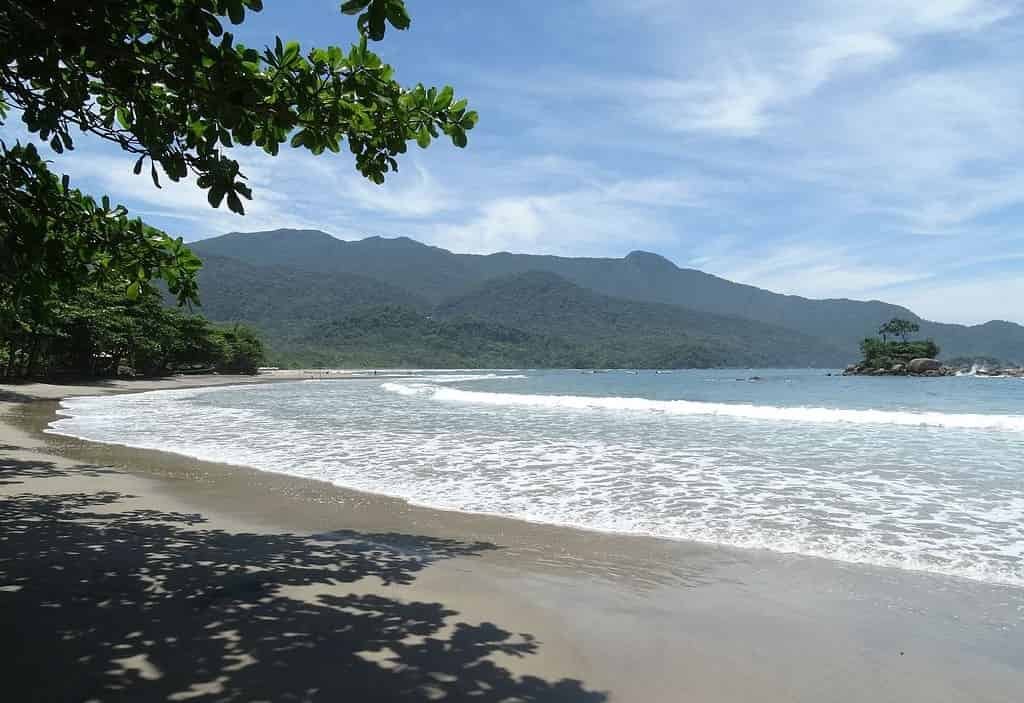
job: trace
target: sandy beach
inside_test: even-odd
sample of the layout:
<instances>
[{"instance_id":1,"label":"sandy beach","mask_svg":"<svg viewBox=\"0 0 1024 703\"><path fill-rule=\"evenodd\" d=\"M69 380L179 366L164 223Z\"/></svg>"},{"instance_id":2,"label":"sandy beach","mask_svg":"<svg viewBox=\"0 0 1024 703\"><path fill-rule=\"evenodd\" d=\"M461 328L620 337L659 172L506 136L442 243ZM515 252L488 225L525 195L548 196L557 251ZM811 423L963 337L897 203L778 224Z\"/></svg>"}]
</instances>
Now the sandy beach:
<instances>
[{"instance_id":1,"label":"sandy beach","mask_svg":"<svg viewBox=\"0 0 1024 703\"><path fill-rule=\"evenodd\" d=\"M1024 685L1024 590L966 580L766 552L575 530L423 508L322 483L145 450L95 444L42 433L61 397L218 384L277 382L309 377L299 372L256 377L213 376L73 385L0 385L0 616L6 698L15 701L251 701L631 701L1019 701Z\"/></svg>"}]
</instances>

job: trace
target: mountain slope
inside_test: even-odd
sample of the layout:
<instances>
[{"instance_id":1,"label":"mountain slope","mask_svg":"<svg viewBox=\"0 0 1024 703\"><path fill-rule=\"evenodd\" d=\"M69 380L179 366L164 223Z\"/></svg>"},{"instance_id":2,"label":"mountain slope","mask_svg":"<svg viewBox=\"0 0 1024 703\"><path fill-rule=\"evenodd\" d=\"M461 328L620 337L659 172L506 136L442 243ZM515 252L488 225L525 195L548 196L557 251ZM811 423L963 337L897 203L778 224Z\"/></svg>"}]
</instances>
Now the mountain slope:
<instances>
[{"instance_id":1,"label":"mountain slope","mask_svg":"<svg viewBox=\"0 0 1024 703\"><path fill-rule=\"evenodd\" d=\"M881 302L838 299L816 300L774 293L751 286L735 283L697 270L680 268L657 254L636 251L623 258L572 258L502 253L484 256L455 254L405 238L385 239L377 237L351 242L339 240L319 231L280 230L245 234L235 233L191 244L202 257L210 254L233 257L255 265L277 264L320 273L356 273L408 290L433 304L469 292L491 278L530 271L552 272L582 287L609 296L681 306L703 312L743 318L791 329L823 340L842 349L851 360L857 356L857 343L891 317L903 317L921 322L922 334L936 339L946 357L987 355L1009 360L1024 360L1024 327L1001 321L973 327L924 321L905 308Z\"/></svg>"},{"instance_id":2,"label":"mountain slope","mask_svg":"<svg viewBox=\"0 0 1024 703\"><path fill-rule=\"evenodd\" d=\"M530 333L491 322L463 318L438 320L411 309L394 305L362 309L340 319L324 323L308 330L308 334L291 345L278 357L284 360L299 359L306 364L319 366L437 368L585 367L594 365L593 355L563 339Z\"/></svg>"},{"instance_id":3,"label":"mountain slope","mask_svg":"<svg viewBox=\"0 0 1024 703\"><path fill-rule=\"evenodd\" d=\"M397 305L424 312L431 306L423 299L407 291L365 276L347 273L315 274L283 266L254 266L235 259L204 254L199 279L201 305L200 312L210 319L224 322L235 321L252 323L275 338L306 334L307 328L344 316L367 306Z\"/></svg>"},{"instance_id":4,"label":"mountain slope","mask_svg":"<svg viewBox=\"0 0 1024 703\"><path fill-rule=\"evenodd\" d=\"M843 364L847 356L841 350L820 340L781 328L738 318L714 315L671 305L634 301L602 295L578 286L559 276L545 272L528 272L491 279L475 290L442 303L434 313L441 318L468 317L487 320L534 333L562 337L576 344L601 350L610 366L667 367L717 365L740 366L834 366Z\"/></svg>"}]
</instances>

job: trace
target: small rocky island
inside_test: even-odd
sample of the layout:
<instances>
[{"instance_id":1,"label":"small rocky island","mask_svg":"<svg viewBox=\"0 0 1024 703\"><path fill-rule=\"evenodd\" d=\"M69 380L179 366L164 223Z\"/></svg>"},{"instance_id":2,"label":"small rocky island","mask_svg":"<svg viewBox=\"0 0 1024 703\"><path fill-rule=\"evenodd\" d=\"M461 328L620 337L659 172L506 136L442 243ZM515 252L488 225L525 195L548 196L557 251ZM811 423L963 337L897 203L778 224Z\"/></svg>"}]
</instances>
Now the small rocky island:
<instances>
[{"instance_id":1,"label":"small rocky island","mask_svg":"<svg viewBox=\"0 0 1024 703\"><path fill-rule=\"evenodd\" d=\"M947 364L937 359L941 350L933 340L915 341L909 338L919 331L919 325L912 321L895 318L880 326L876 337L868 337L860 344L863 357L860 362L846 367L844 375L940 377L947 376L968 375L1024 378L1024 368L1006 368L999 364L978 365L967 360Z\"/></svg>"},{"instance_id":2,"label":"small rocky island","mask_svg":"<svg viewBox=\"0 0 1024 703\"><path fill-rule=\"evenodd\" d=\"M932 357L917 357L898 360L893 356L892 363L886 366L875 366L871 362L865 361L847 366L843 375L901 376L937 377L959 375L961 369L946 365Z\"/></svg>"}]
</instances>

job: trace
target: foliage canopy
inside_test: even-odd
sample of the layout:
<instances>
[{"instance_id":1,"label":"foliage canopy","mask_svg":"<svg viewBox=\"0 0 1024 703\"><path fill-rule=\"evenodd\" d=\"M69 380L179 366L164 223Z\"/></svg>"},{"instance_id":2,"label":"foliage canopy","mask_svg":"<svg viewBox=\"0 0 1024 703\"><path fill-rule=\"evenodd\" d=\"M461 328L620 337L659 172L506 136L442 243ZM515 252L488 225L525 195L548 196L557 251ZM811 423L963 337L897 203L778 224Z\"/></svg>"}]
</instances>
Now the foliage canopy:
<instances>
[{"instance_id":1,"label":"foliage canopy","mask_svg":"<svg viewBox=\"0 0 1024 703\"><path fill-rule=\"evenodd\" d=\"M262 343L254 331L241 325L215 326L203 317L165 306L157 292L147 292L129 301L118 288L89 287L55 305L45 325L40 324L10 336L9 342L0 352L0 360L8 375L71 374L78 376L111 376L126 372L151 376L198 368L247 373L254 372L264 357Z\"/></svg>"},{"instance_id":2,"label":"foliage canopy","mask_svg":"<svg viewBox=\"0 0 1024 703\"><path fill-rule=\"evenodd\" d=\"M920 325L913 321L900 318L893 318L879 327L878 333L882 338L883 342L887 341L888 336L899 337L904 343L908 343L908 337L920 331Z\"/></svg>"},{"instance_id":3,"label":"foliage canopy","mask_svg":"<svg viewBox=\"0 0 1024 703\"><path fill-rule=\"evenodd\" d=\"M334 46L303 51L298 43L278 38L262 51L237 43L227 27L262 9L262 0L0 0L0 124L16 113L29 131L59 153L73 148L75 131L114 143L135 158L134 173L146 171L157 188L164 177L177 181L191 177L214 208L224 203L240 215L252 194L232 150L249 145L275 156L283 143L316 154L339 151L346 141L358 172L379 185L413 140L424 148L443 133L461 148L478 117L451 88L403 87L395 78L393 69L368 47L369 41L382 39L388 26L404 30L411 24L403 0L349 0L341 11L355 16L361 39L347 50ZM120 286L130 300L152 291L150 281L161 277L180 304L198 302L196 275L201 263L182 242L147 226L104 197L97 203L51 172L34 146L0 143L0 343L48 322L62 299L81 287Z\"/></svg>"}]
</instances>

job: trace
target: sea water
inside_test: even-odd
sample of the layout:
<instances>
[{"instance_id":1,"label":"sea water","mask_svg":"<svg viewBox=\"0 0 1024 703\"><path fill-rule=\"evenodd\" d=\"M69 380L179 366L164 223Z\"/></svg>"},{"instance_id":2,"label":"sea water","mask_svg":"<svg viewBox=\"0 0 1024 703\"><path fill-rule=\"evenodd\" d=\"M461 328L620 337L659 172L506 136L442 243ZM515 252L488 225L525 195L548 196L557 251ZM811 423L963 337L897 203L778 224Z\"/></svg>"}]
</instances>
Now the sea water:
<instances>
[{"instance_id":1,"label":"sea water","mask_svg":"<svg viewBox=\"0 0 1024 703\"><path fill-rule=\"evenodd\" d=\"M578 371L421 372L402 378L315 381L167 391L65 400L50 432L92 440L160 450L330 482L343 487L389 495L434 508L483 513L568 526L795 553L947 575L1024 587L1024 380L966 377L932 379L843 377L816 370L691 370L670 372Z\"/></svg>"}]
</instances>

